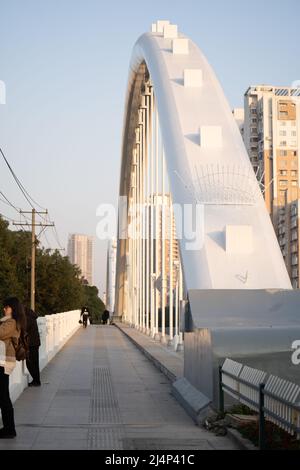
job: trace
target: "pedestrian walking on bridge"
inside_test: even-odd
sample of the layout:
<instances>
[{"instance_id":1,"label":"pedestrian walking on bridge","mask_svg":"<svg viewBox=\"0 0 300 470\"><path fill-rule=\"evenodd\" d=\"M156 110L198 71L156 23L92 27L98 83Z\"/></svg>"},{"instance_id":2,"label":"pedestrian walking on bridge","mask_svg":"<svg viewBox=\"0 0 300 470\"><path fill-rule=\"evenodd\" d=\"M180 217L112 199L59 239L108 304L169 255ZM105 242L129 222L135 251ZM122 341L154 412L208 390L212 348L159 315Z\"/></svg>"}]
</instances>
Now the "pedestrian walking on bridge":
<instances>
[{"instance_id":1,"label":"pedestrian walking on bridge","mask_svg":"<svg viewBox=\"0 0 300 470\"><path fill-rule=\"evenodd\" d=\"M109 312L108 310L104 310L102 316L102 320L103 324L107 324L107 323L109 319Z\"/></svg>"},{"instance_id":2,"label":"pedestrian walking on bridge","mask_svg":"<svg viewBox=\"0 0 300 470\"><path fill-rule=\"evenodd\" d=\"M23 306L16 297L11 297L4 302L4 316L0 321L0 406L2 417L3 427L0 431L0 439L10 439L16 436L14 417L14 411L10 397L9 390L9 377L16 365L16 355L15 344L19 342L20 335L24 335L26 331L26 318Z\"/></svg>"},{"instance_id":3,"label":"pedestrian walking on bridge","mask_svg":"<svg viewBox=\"0 0 300 470\"><path fill-rule=\"evenodd\" d=\"M88 318L90 317L90 313L88 308L87 307L83 307L81 313L82 320L83 324L83 327L86 328L87 326Z\"/></svg>"},{"instance_id":4,"label":"pedestrian walking on bridge","mask_svg":"<svg viewBox=\"0 0 300 470\"><path fill-rule=\"evenodd\" d=\"M29 372L33 380L27 386L40 386L41 384L40 380L39 357L39 348L41 344L37 321L38 315L34 311L27 307L25 308L26 320L27 325L26 328L27 332L29 341L29 356L26 361L26 365Z\"/></svg>"}]
</instances>

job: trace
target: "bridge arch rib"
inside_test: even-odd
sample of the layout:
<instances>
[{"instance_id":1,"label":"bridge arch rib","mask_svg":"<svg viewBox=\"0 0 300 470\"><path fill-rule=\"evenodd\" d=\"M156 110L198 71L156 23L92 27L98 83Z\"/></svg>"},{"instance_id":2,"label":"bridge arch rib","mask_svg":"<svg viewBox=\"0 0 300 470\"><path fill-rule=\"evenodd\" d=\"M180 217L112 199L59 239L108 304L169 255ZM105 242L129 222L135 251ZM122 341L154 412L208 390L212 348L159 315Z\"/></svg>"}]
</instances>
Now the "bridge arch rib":
<instances>
[{"instance_id":1,"label":"bridge arch rib","mask_svg":"<svg viewBox=\"0 0 300 470\"><path fill-rule=\"evenodd\" d=\"M167 304L179 302L192 290L223 289L227 290L276 289L291 289L291 285L265 203L239 131L221 87L211 67L198 47L189 39L178 33L176 27L165 22L157 22L153 27L153 32L141 35L134 48L130 65L124 118L122 156L119 194L128 198L128 211L124 217L130 224L137 214L130 213L130 204L139 203L148 208L140 221L142 228L141 241L133 241L128 238L118 240L116 291L116 314L146 331L151 329L151 317L154 322L160 308L163 313ZM178 242L180 268L173 270L171 263L167 269L174 243L156 245L151 236L151 223L162 233L166 233L168 223L172 234L172 217L167 218L163 208L158 215L152 213L151 205L157 205L160 195L168 208L173 203L180 205L202 206L202 216L203 244L196 251L187 249L188 238L184 235ZM185 287L176 293L175 271ZM177 233L181 232L181 218L174 214ZM160 260L157 266L153 258L160 251ZM131 311L135 302L135 320ZM158 302L157 295L160 307L152 307ZM149 236L150 243L143 239Z\"/></svg>"}]
</instances>

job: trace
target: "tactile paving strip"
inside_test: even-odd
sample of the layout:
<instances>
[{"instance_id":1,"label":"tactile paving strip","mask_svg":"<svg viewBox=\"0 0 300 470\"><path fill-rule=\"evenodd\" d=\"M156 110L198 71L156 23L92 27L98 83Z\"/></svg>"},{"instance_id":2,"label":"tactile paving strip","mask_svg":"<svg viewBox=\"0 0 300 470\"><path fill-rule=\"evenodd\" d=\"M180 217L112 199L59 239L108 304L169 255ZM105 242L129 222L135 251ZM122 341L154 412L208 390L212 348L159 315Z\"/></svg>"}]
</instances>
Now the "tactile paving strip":
<instances>
[{"instance_id":1,"label":"tactile paving strip","mask_svg":"<svg viewBox=\"0 0 300 470\"><path fill-rule=\"evenodd\" d=\"M102 424L108 424L121 423L120 410L119 411L118 403L114 395L109 368L98 367L93 370L93 381L90 411L90 423L95 424L97 423Z\"/></svg>"},{"instance_id":2,"label":"tactile paving strip","mask_svg":"<svg viewBox=\"0 0 300 470\"><path fill-rule=\"evenodd\" d=\"M123 450L122 440L124 439L124 431L118 402L115 396L109 368L109 362L104 335L99 330L95 335L94 364L90 408L90 412L89 423L94 426L89 428L87 445L88 449L110 450L112 449Z\"/></svg>"},{"instance_id":3,"label":"tactile paving strip","mask_svg":"<svg viewBox=\"0 0 300 470\"><path fill-rule=\"evenodd\" d=\"M123 432L121 428L112 428L106 427L104 428L90 428L88 434L88 449L109 450L123 450Z\"/></svg>"}]
</instances>

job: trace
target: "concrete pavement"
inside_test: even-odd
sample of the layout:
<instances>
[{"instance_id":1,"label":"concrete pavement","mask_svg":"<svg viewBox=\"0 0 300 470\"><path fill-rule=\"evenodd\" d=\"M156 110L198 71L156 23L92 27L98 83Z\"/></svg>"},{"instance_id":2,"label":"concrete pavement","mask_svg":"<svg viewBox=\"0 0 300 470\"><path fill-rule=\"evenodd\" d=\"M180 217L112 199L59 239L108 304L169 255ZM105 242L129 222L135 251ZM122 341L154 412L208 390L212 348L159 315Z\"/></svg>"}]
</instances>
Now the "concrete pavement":
<instances>
[{"instance_id":1,"label":"concrete pavement","mask_svg":"<svg viewBox=\"0 0 300 470\"><path fill-rule=\"evenodd\" d=\"M196 426L170 393L170 382L136 347L123 333L113 326L90 326L86 330L80 329L42 372L42 388L27 388L14 405L18 437L14 440L0 440L0 449L89 449L124 450L143 449L147 450L176 449L206 450L219 449L236 449L235 445L226 437L217 437Z\"/></svg>"}]
</instances>

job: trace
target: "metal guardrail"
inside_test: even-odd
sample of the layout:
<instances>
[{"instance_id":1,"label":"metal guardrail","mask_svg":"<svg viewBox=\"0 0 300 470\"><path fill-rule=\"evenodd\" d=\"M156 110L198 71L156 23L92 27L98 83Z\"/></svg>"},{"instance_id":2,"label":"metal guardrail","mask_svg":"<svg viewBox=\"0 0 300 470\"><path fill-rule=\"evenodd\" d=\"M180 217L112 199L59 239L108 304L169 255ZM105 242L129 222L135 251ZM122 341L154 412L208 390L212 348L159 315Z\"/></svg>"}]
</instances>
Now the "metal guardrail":
<instances>
[{"instance_id":1,"label":"metal guardrail","mask_svg":"<svg viewBox=\"0 0 300 470\"><path fill-rule=\"evenodd\" d=\"M265 372L260 370L251 368L227 358L223 365L219 367L219 410L224 413L224 393L226 393L259 414L259 449L265 449L265 423L266 419L272 422L290 434L297 437L300 441L300 386L288 381L273 375L269 375Z\"/></svg>"}]
</instances>

